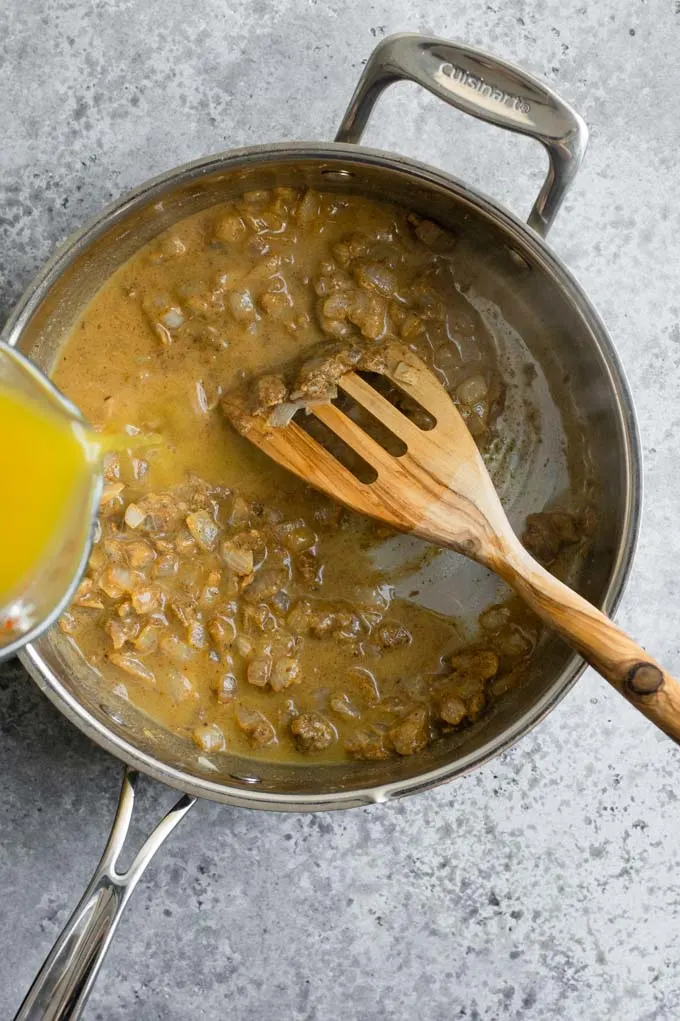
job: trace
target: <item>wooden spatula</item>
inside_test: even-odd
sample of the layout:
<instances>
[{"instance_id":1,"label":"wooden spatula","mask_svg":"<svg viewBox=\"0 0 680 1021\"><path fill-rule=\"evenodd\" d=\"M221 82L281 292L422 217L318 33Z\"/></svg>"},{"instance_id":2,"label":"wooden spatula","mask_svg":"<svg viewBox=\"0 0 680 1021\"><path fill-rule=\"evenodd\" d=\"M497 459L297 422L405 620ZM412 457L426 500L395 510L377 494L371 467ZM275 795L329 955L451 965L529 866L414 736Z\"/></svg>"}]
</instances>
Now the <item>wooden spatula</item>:
<instances>
[{"instance_id":1,"label":"wooden spatula","mask_svg":"<svg viewBox=\"0 0 680 1021\"><path fill-rule=\"evenodd\" d=\"M680 743L680 684L600 611L545 570L523 547L510 525L473 438L450 397L427 366L407 348L397 343L386 346L382 372L402 391L430 414L437 423L428 431L420 428L356 372L349 372L336 380L339 388L406 444L406 453L395 458L333 403L313 403L308 410L378 473L373 483L362 482L294 421L276 428L262 418L236 424L252 442L284 467L346 506L443 546L449 547L483 564L504 579L547 625L556 631L645 716Z\"/></svg>"}]
</instances>

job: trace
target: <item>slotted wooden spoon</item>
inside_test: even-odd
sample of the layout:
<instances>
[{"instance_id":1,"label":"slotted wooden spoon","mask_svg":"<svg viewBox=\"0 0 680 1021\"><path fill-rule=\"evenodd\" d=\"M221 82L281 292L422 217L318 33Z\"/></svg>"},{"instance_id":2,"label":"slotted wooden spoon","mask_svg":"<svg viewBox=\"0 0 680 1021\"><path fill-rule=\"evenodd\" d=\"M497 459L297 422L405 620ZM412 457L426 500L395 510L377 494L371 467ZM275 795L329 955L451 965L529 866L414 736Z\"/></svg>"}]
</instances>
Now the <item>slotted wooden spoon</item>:
<instances>
[{"instance_id":1,"label":"slotted wooden spoon","mask_svg":"<svg viewBox=\"0 0 680 1021\"><path fill-rule=\"evenodd\" d=\"M284 467L346 506L443 546L449 547L483 564L504 579L548 626L560 634L605 678L639 710L676 741L680 742L680 684L614 623L583 598L549 573L526 551L512 529L474 441L451 398L425 364L407 348L396 343L387 347L385 375L435 419L434 429L423 431L359 375L351 371L340 378L337 386L405 443L408 450L400 457L393 456L332 403L313 406L308 410L378 472L374 482L361 482L317 441L294 422L278 428L256 421L244 435Z\"/></svg>"}]
</instances>

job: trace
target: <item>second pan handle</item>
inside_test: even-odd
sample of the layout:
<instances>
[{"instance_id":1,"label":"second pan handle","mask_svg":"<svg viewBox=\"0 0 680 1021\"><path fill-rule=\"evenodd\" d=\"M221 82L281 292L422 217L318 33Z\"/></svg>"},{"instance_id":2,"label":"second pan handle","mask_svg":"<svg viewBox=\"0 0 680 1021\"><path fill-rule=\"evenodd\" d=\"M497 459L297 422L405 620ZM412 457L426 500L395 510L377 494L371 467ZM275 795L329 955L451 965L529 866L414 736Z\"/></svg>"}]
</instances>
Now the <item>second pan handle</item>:
<instances>
[{"instance_id":1,"label":"second pan handle","mask_svg":"<svg viewBox=\"0 0 680 1021\"><path fill-rule=\"evenodd\" d=\"M118 864L127 837L133 810L138 777L136 771L126 768L115 820L103 856L81 900L52 949L15 1017L15 1021L76 1021L80 1017L123 911L138 881L153 856L194 804L195 798L184 794L151 832L130 866L124 871L119 871Z\"/></svg>"},{"instance_id":2,"label":"second pan handle","mask_svg":"<svg viewBox=\"0 0 680 1021\"><path fill-rule=\"evenodd\" d=\"M579 168L586 150L588 135L587 127L576 111L540 80L517 67L485 52L462 44L416 34L397 34L386 38L374 50L358 83L336 136L338 142L359 143L377 99L387 86L399 80L413 81L465 113L499 126L534 138L546 148L549 159L548 173L527 222L541 237L546 235Z\"/></svg>"}]
</instances>

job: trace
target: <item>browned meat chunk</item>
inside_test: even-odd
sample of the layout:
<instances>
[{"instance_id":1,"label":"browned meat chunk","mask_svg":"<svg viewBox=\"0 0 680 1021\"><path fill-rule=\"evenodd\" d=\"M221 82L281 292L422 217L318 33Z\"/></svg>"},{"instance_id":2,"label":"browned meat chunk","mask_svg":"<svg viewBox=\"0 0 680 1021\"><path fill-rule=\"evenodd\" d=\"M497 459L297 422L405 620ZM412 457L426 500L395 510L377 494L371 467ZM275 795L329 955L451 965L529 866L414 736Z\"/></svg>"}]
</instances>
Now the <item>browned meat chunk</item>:
<instances>
[{"instance_id":1,"label":"browned meat chunk","mask_svg":"<svg viewBox=\"0 0 680 1021\"><path fill-rule=\"evenodd\" d=\"M302 363L293 381L290 395L291 399L321 397L331 392L341 377L357 365L360 361L361 353L359 349L349 347L338 349L309 359Z\"/></svg>"},{"instance_id":2,"label":"browned meat chunk","mask_svg":"<svg viewBox=\"0 0 680 1021\"><path fill-rule=\"evenodd\" d=\"M484 682L477 677L469 677L456 680L447 685L442 692L439 714L442 721L451 725L456 725L466 718L472 721L478 718L486 707L486 695ZM461 705L463 710L461 716Z\"/></svg>"},{"instance_id":3,"label":"browned meat chunk","mask_svg":"<svg viewBox=\"0 0 680 1021\"><path fill-rule=\"evenodd\" d=\"M479 717L486 707L486 682L497 674L499 666L498 656L492 650L472 650L454 655L450 662L450 673L443 683L438 686L439 696L438 716L441 721L450 726L456 726L466 720L473 721Z\"/></svg>"},{"instance_id":4,"label":"browned meat chunk","mask_svg":"<svg viewBox=\"0 0 680 1021\"><path fill-rule=\"evenodd\" d=\"M381 696L376 679L372 672L366 668L357 666L352 668L348 671L347 678L348 683L351 687L352 691L356 693L357 700L359 704L368 708L372 708L378 705L381 700Z\"/></svg>"},{"instance_id":5,"label":"browned meat chunk","mask_svg":"<svg viewBox=\"0 0 680 1021\"><path fill-rule=\"evenodd\" d=\"M282 377L271 374L266 374L254 380L251 391L251 411L255 412L272 407L284 401L287 395L287 387Z\"/></svg>"},{"instance_id":6,"label":"browned meat chunk","mask_svg":"<svg viewBox=\"0 0 680 1021\"><path fill-rule=\"evenodd\" d=\"M440 705L440 717L442 721L452 726L456 726L462 722L468 715L468 710L466 705L462 698L454 694L443 695Z\"/></svg>"},{"instance_id":7,"label":"browned meat chunk","mask_svg":"<svg viewBox=\"0 0 680 1021\"><path fill-rule=\"evenodd\" d=\"M398 724L390 729L387 736L392 747L397 754L404 756L414 754L426 746L429 740L428 714L425 707L421 706L412 711L409 715Z\"/></svg>"},{"instance_id":8,"label":"browned meat chunk","mask_svg":"<svg viewBox=\"0 0 680 1021\"><path fill-rule=\"evenodd\" d=\"M385 265L378 262L363 261L355 263L352 270L356 281L362 287L376 292L385 298L393 295L397 288L397 278L394 272Z\"/></svg>"},{"instance_id":9,"label":"browned meat chunk","mask_svg":"<svg viewBox=\"0 0 680 1021\"><path fill-rule=\"evenodd\" d=\"M558 512L546 513L528 515L525 532L522 537L523 543L527 549L537 560L546 565L553 563L557 556L565 547L575 544L580 539L574 518L566 513Z\"/></svg>"},{"instance_id":10,"label":"browned meat chunk","mask_svg":"<svg viewBox=\"0 0 680 1021\"><path fill-rule=\"evenodd\" d=\"M357 368L379 372L386 369L386 355L382 345L365 349L351 343L321 344L313 355L307 354L303 360L287 369L283 375L268 374L260 376L222 397L222 408L226 416L238 431L247 434L259 417L276 426L286 425L294 413L308 401L334 399L337 393L336 383L346 373ZM339 315L341 311L370 339L378 338L384 332L386 308L383 299L362 290L350 302L341 294L325 300L334 303L331 309ZM271 410L282 403L290 412L275 420Z\"/></svg>"},{"instance_id":11,"label":"browned meat chunk","mask_svg":"<svg viewBox=\"0 0 680 1021\"><path fill-rule=\"evenodd\" d=\"M498 670L499 664L498 656L492 650L472 650L453 655L450 660L450 669L452 677L477 681L482 683L494 677Z\"/></svg>"},{"instance_id":12,"label":"browned meat chunk","mask_svg":"<svg viewBox=\"0 0 680 1021\"><path fill-rule=\"evenodd\" d=\"M311 712L295 717L290 724L290 729L298 748L305 752L320 751L330 746L336 738L335 730L327 720L317 713Z\"/></svg>"},{"instance_id":13,"label":"browned meat chunk","mask_svg":"<svg viewBox=\"0 0 680 1021\"><path fill-rule=\"evenodd\" d=\"M390 753L385 744L385 734L369 730L357 730L345 741L345 746L348 753L352 758L378 761L390 758Z\"/></svg>"}]
</instances>

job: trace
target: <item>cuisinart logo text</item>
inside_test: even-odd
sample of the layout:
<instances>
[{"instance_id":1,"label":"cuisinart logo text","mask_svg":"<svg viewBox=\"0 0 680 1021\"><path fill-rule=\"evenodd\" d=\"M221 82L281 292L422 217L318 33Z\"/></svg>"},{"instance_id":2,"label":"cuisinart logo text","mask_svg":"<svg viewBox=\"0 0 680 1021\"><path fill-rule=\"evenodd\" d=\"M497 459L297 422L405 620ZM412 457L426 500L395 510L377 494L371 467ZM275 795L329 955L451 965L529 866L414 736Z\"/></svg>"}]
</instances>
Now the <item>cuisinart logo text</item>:
<instances>
[{"instance_id":1,"label":"cuisinart logo text","mask_svg":"<svg viewBox=\"0 0 680 1021\"><path fill-rule=\"evenodd\" d=\"M481 95L492 99L510 108L526 114L530 113L531 107L530 103L521 97L491 86L481 78L451 63L445 63L440 66L440 73L474 91Z\"/></svg>"}]
</instances>

